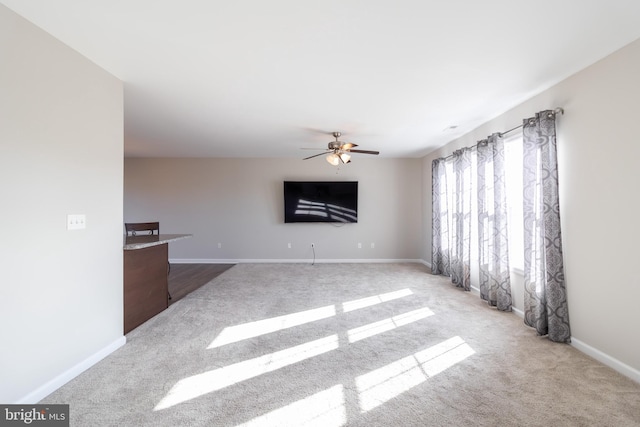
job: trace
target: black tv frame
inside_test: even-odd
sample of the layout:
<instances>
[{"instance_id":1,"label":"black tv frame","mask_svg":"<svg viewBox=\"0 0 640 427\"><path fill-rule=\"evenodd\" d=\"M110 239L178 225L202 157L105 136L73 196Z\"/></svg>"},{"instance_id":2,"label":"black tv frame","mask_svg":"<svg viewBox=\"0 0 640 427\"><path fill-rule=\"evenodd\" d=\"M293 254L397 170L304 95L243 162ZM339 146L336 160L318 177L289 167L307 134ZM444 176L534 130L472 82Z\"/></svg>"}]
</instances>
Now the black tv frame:
<instances>
[{"instance_id":1,"label":"black tv frame","mask_svg":"<svg viewBox=\"0 0 640 427\"><path fill-rule=\"evenodd\" d=\"M284 181L284 223L358 223L358 181Z\"/></svg>"}]
</instances>

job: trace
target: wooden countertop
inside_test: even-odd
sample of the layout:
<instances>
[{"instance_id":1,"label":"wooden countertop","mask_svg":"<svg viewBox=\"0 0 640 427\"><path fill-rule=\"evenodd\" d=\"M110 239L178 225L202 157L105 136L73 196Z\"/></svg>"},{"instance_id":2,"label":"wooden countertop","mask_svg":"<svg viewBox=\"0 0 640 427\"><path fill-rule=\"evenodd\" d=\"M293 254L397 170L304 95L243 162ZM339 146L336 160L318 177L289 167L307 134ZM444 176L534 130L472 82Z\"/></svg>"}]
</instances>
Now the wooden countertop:
<instances>
[{"instance_id":1,"label":"wooden countertop","mask_svg":"<svg viewBox=\"0 0 640 427\"><path fill-rule=\"evenodd\" d=\"M187 238L194 236L191 234L161 234L159 235L148 235L128 236L124 236L124 250L135 250L163 244Z\"/></svg>"}]
</instances>

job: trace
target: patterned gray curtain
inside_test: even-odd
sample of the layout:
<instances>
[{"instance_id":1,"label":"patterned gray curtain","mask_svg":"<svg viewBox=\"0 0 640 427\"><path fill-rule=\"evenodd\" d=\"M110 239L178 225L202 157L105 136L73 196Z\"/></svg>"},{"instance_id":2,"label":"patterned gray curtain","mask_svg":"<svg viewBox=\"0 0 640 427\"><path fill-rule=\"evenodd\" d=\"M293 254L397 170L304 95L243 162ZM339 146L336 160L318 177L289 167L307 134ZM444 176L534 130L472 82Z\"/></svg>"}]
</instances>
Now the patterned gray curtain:
<instances>
[{"instance_id":1,"label":"patterned gray curtain","mask_svg":"<svg viewBox=\"0 0 640 427\"><path fill-rule=\"evenodd\" d=\"M471 237L471 194L473 182L472 177L472 164L471 153L475 148L464 148L455 152L453 156L453 168L455 180L451 229L453 233L450 253L451 259L451 282L467 291L470 291L470 259Z\"/></svg>"},{"instance_id":2,"label":"patterned gray curtain","mask_svg":"<svg viewBox=\"0 0 640 427\"><path fill-rule=\"evenodd\" d=\"M555 120L555 113L549 110L536 114L535 118L525 119L523 123L524 189L523 195L525 270L525 324L535 328L540 335L547 335L550 340L558 342L570 342L570 333L567 299L564 277L559 208Z\"/></svg>"},{"instance_id":3,"label":"patterned gray curtain","mask_svg":"<svg viewBox=\"0 0 640 427\"><path fill-rule=\"evenodd\" d=\"M507 208L505 174L505 164L504 143L501 135L496 133L490 136L488 140L481 141L477 147L478 209L479 266L480 294L481 298L502 311L512 311L512 305L510 275L508 255L508 243Z\"/></svg>"},{"instance_id":4,"label":"patterned gray curtain","mask_svg":"<svg viewBox=\"0 0 640 427\"><path fill-rule=\"evenodd\" d=\"M433 274L450 276L449 243L448 198L447 195L446 161L443 157L432 162L432 272Z\"/></svg>"},{"instance_id":5,"label":"patterned gray curtain","mask_svg":"<svg viewBox=\"0 0 640 427\"><path fill-rule=\"evenodd\" d=\"M471 290L470 277L471 213L472 165L472 153L476 148L467 148L456 151L450 159L438 159L433 161L432 166L432 264L432 273L450 276L453 283L467 291ZM446 169L448 164L452 167L451 179L447 179Z\"/></svg>"}]
</instances>

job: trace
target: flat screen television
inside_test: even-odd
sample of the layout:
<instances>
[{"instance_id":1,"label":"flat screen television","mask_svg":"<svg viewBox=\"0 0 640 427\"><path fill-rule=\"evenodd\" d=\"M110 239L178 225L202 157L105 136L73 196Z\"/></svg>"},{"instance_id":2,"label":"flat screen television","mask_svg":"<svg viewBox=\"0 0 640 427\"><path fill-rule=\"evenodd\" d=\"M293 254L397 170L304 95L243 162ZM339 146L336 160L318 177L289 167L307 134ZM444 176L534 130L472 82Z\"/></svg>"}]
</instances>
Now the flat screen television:
<instances>
[{"instance_id":1,"label":"flat screen television","mask_svg":"<svg viewBox=\"0 0 640 427\"><path fill-rule=\"evenodd\" d=\"M311 222L326 222L357 223L358 211L358 181L284 181L284 216L285 223Z\"/></svg>"}]
</instances>

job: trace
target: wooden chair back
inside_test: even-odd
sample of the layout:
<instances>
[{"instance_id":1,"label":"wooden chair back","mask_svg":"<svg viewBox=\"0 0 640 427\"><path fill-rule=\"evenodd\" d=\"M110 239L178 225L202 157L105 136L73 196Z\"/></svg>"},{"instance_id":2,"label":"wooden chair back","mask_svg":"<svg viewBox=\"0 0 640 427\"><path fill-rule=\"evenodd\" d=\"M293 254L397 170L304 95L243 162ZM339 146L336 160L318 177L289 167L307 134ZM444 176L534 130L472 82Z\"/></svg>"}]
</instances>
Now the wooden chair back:
<instances>
[{"instance_id":1,"label":"wooden chair back","mask_svg":"<svg viewBox=\"0 0 640 427\"><path fill-rule=\"evenodd\" d=\"M153 235L154 233L159 235L159 222L147 222L143 223L125 223L125 228L127 236L128 235L134 236L142 234L146 234Z\"/></svg>"}]
</instances>

